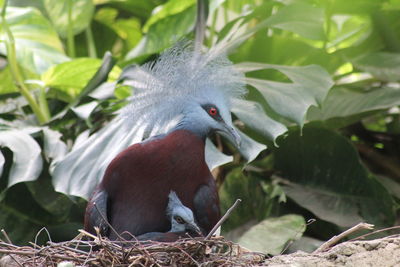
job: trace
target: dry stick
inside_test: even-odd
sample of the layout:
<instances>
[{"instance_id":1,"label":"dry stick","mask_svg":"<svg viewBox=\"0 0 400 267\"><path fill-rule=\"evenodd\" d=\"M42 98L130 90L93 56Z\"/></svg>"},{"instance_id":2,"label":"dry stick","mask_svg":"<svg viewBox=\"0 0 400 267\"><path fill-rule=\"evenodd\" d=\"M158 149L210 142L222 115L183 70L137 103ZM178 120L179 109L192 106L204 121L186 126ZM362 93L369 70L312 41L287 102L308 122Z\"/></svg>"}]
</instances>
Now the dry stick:
<instances>
[{"instance_id":1,"label":"dry stick","mask_svg":"<svg viewBox=\"0 0 400 267\"><path fill-rule=\"evenodd\" d=\"M225 214L217 223L208 234L205 238L204 240L206 240L210 238L217 230L222 224L229 216L236 207L241 201L241 199L237 199L233 205L229 208Z\"/></svg>"},{"instance_id":2,"label":"dry stick","mask_svg":"<svg viewBox=\"0 0 400 267\"><path fill-rule=\"evenodd\" d=\"M1 229L1 232L6 239L6 241L10 244L12 244L12 242L8 235L4 229Z\"/></svg>"},{"instance_id":3,"label":"dry stick","mask_svg":"<svg viewBox=\"0 0 400 267\"><path fill-rule=\"evenodd\" d=\"M362 239L368 236L382 232L383 232L391 230L400 229L400 226L392 226L394 227L390 227L374 231L370 233L365 234L358 237L354 238L348 241L354 241Z\"/></svg>"},{"instance_id":4,"label":"dry stick","mask_svg":"<svg viewBox=\"0 0 400 267\"><path fill-rule=\"evenodd\" d=\"M117 236L121 241L126 241L123 237L122 238L116 230L115 230L102 213L99 209L96 204L96 202L93 202L93 205L102 218L110 228Z\"/></svg>"},{"instance_id":5,"label":"dry stick","mask_svg":"<svg viewBox=\"0 0 400 267\"><path fill-rule=\"evenodd\" d=\"M8 235L4 229L1 229L2 234L3 234L6 239L6 241L10 244L12 244L12 242ZM14 261L21 267L23 267L23 265L15 258L11 255L9 253L10 258Z\"/></svg>"},{"instance_id":6,"label":"dry stick","mask_svg":"<svg viewBox=\"0 0 400 267\"><path fill-rule=\"evenodd\" d=\"M374 225L365 223L360 223L356 225L338 235L333 237L324 243L317 249L312 253L318 253L326 250L337 243L342 239L347 236L353 233L362 229L366 229L369 230L373 229Z\"/></svg>"}]
</instances>

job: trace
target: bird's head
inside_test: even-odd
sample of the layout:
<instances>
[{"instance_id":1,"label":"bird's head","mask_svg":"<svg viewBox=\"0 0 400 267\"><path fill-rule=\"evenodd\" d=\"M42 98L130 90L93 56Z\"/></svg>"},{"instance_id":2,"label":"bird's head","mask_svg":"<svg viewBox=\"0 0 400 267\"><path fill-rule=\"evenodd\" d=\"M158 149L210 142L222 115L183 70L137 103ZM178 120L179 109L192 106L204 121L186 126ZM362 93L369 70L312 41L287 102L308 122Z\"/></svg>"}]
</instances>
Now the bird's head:
<instances>
[{"instance_id":1,"label":"bird's head","mask_svg":"<svg viewBox=\"0 0 400 267\"><path fill-rule=\"evenodd\" d=\"M180 43L162 54L155 62L149 63L141 67L132 67L125 70L121 77L125 83L134 87L134 94L131 100L131 105L126 108L124 114L134 124L129 127L137 127L141 124L146 136L152 136L176 129L186 129L204 138L214 132L218 132L236 145L240 146L240 136L233 127L230 110L232 99L241 98L245 93L244 76L238 71L234 67L224 54L211 51L204 53L193 51L192 46L186 43Z\"/></svg>"},{"instance_id":2,"label":"bird's head","mask_svg":"<svg viewBox=\"0 0 400 267\"><path fill-rule=\"evenodd\" d=\"M224 94L213 88L204 89L199 92L199 95L194 97L188 101L188 105L184 107L182 112L183 116L180 123L181 123L180 127L187 129L202 137L206 137L215 132L219 133L235 145L239 147L240 145L240 137L238 133L233 127L232 122L229 99L226 99Z\"/></svg>"},{"instance_id":3,"label":"bird's head","mask_svg":"<svg viewBox=\"0 0 400 267\"><path fill-rule=\"evenodd\" d=\"M169 200L167 208L167 215L171 221L171 228L170 232L184 232L193 233L197 235L201 235L201 230L196 224L192 210L182 204L175 192L171 191L169 195Z\"/></svg>"}]
</instances>

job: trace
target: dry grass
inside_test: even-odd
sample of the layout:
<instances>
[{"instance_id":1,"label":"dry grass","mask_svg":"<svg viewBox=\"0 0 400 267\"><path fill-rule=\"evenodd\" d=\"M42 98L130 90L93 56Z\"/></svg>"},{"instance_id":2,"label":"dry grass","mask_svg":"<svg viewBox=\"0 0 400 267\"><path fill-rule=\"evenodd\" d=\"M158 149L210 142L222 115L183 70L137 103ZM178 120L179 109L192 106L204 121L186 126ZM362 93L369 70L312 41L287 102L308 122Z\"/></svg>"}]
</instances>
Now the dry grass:
<instances>
[{"instance_id":1,"label":"dry grass","mask_svg":"<svg viewBox=\"0 0 400 267\"><path fill-rule=\"evenodd\" d=\"M57 266L57 264L64 261L68 261L73 263L77 266L180 266L251 266L258 265L265 260L265 255L248 251L236 244L225 240L221 237L213 237L209 239L203 238L192 238L182 239L172 243L167 243L148 241L143 242L135 241L111 241L104 237L98 236L94 236L82 230L81 234L72 240L58 243L49 242L43 246L39 246L33 243L28 246L19 247L6 242L0 242L0 253L9 255L8 261L15 266L22 266L26 267L37 266Z\"/></svg>"}]
</instances>

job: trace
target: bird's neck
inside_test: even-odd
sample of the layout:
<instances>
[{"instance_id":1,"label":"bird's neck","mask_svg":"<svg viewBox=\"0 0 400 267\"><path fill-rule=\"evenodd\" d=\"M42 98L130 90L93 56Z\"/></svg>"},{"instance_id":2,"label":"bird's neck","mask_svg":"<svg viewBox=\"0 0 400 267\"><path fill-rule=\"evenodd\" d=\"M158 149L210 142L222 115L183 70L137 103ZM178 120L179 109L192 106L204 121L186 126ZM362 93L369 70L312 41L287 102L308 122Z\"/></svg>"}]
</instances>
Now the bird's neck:
<instances>
[{"instance_id":1,"label":"bird's neck","mask_svg":"<svg viewBox=\"0 0 400 267\"><path fill-rule=\"evenodd\" d=\"M169 133L179 130L182 130L187 131L195 135L200 138L204 143L206 139L210 132L210 130L201 123L195 121L183 120L182 121L169 131Z\"/></svg>"}]
</instances>

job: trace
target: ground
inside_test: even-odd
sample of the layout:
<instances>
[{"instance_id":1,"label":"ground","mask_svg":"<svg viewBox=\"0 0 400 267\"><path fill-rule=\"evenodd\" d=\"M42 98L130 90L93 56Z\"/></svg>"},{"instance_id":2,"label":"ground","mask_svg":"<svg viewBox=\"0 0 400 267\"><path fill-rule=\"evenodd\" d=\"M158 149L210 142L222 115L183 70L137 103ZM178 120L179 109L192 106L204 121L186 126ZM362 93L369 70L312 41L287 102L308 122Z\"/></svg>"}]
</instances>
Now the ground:
<instances>
[{"instance_id":1,"label":"ground","mask_svg":"<svg viewBox=\"0 0 400 267\"><path fill-rule=\"evenodd\" d=\"M346 242L337 245L325 252L315 253L316 254L311 253L297 252L292 254L276 256L266 261L264 266L273 267L287 266L300 267L328 267L332 266L365 267L385 267L400 266L400 236L394 236L368 241L360 241Z\"/></svg>"}]
</instances>

